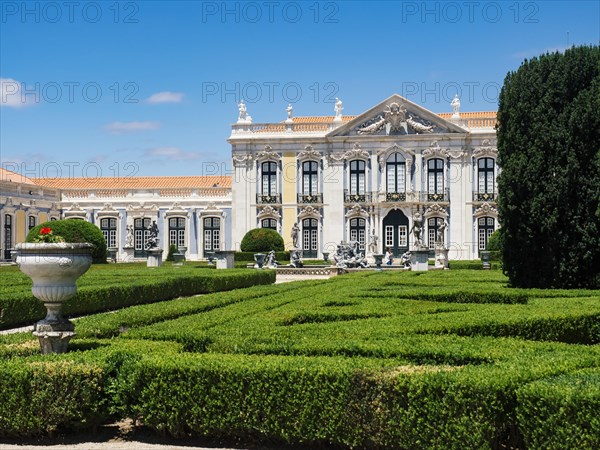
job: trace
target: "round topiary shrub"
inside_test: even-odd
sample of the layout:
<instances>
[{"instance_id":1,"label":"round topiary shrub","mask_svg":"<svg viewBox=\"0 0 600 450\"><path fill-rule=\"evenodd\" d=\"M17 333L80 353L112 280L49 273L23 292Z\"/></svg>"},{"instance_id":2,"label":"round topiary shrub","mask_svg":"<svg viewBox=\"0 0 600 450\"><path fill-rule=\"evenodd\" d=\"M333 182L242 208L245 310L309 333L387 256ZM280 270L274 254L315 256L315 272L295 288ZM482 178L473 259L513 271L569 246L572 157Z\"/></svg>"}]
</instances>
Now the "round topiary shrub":
<instances>
[{"instance_id":1,"label":"round topiary shrub","mask_svg":"<svg viewBox=\"0 0 600 450\"><path fill-rule=\"evenodd\" d=\"M256 228L247 232L243 238L240 247L242 252L267 252L272 250L277 251L284 251L284 243L283 239L278 232L272 229L264 228Z\"/></svg>"},{"instance_id":2,"label":"round topiary shrub","mask_svg":"<svg viewBox=\"0 0 600 450\"><path fill-rule=\"evenodd\" d=\"M49 221L36 226L30 230L26 238L26 242L33 242L36 237L40 235L41 228L51 228L53 236L60 236L68 243L89 243L95 246L92 253L93 263L106 263L107 253L107 245L102 231L95 225L84 220L72 219Z\"/></svg>"}]
</instances>

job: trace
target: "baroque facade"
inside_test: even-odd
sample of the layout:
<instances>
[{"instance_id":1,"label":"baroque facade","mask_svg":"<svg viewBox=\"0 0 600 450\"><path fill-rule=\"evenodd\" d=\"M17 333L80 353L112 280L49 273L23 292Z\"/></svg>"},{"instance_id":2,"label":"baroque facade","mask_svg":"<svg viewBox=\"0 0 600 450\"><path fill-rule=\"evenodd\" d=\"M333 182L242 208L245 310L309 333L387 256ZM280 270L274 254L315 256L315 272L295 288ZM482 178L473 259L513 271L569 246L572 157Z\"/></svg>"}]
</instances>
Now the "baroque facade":
<instances>
[{"instance_id":1,"label":"baroque facade","mask_svg":"<svg viewBox=\"0 0 600 450\"><path fill-rule=\"evenodd\" d=\"M207 252L218 250L238 250L244 234L250 229L260 227L272 228L281 233L288 249L292 247L291 229L296 223L299 228L298 245L305 258L321 258L323 252L333 253L340 241L357 241L365 253L382 253L388 248L397 256L414 247L414 237L411 232L415 218L422 217L424 242L432 249L440 238L449 249L449 259L475 259L490 235L498 227L496 207L497 151L495 145L496 112L460 113L457 97L452 103L454 113L436 114L396 94L358 116L344 116L342 102L337 99L334 116L316 117L294 117L291 104L286 109L287 119L277 123L253 123L242 100L239 106L239 115L228 140L232 148L233 176L31 179L0 168L0 259L10 259L10 249L24 240L29 229L42 222L62 218L84 219L96 224L104 233L108 246L115 249L119 261L145 258L144 245L151 225L156 221L161 245L166 251L171 243L185 250L186 258L192 260L204 259Z\"/></svg>"},{"instance_id":2,"label":"baroque facade","mask_svg":"<svg viewBox=\"0 0 600 450\"><path fill-rule=\"evenodd\" d=\"M496 196L497 152L495 145L495 112L459 113L459 99L453 100L454 113L436 114L396 94L357 116L343 116L341 100L336 102L335 116L317 117L293 117L291 106L287 108L288 119L279 123L253 123L242 101L238 122L234 124L228 142L232 145L233 171L233 241L238 244L247 230L257 227L274 228L282 234L287 246L291 247L290 231L296 222L300 229L299 246L305 257L321 257L323 252L334 252L339 241L357 241L366 253L370 238L376 242L372 251L382 253L389 248L397 257L414 246L411 230L415 216L423 216L426 245L433 249L438 231L449 250L449 259L475 259L497 226Z\"/></svg>"}]
</instances>

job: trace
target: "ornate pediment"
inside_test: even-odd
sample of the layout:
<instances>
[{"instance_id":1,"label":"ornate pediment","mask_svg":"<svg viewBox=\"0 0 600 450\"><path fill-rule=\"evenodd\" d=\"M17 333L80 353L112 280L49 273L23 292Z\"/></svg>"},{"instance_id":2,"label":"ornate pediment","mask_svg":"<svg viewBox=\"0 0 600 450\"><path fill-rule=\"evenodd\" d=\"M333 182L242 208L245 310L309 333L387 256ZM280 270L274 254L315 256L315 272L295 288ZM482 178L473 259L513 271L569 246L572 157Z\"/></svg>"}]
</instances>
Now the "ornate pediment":
<instances>
[{"instance_id":1,"label":"ornate pediment","mask_svg":"<svg viewBox=\"0 0 600 450\"><path fill-rule=\"evenodd\" d=\"M426 218L438 216L436 217L444 217L444 218L448 217L448 209L436 203L434 204L429 206L426 210L424 214Z\"/></svg>"},{"instance_id":2,"label":"ornate pediment","mask_svg":"<svg viewBox=\"0 0 600 450\"><path fill-rule=\"evenodd\" d=\"M328 136L362 136L377 135L381 136L398 135L414 135L438 133L467 133L464 129L456 124L446 120L434 113L394 93L393 96L331 132Z\"/></svg>"},{"instance_id":3,"label":"ornate pediment","mask_svg":"<svg viewBox=\"0 0 600 450\"><path fill-rule=\"evenodd\" d=\"M398 144L394 144L394 145L386 149L381 150L377 153L379 162L380 169L383 170L385 166L386 162L390 155L396 153L400 153L406 160L407 165L410 165L413 161L409 158L415 155L414 151L400 147Z\"/></svg>"},{"instance_id":4,"label":"ornate pediment","mask_svg":"<svg viewBox=\"0 0 600 450\"><path fill-rule=\"evenodd\" d=\"M244 153L246 154L233 154L232 157L234 167L249 167L252 162L254 158L252 154L248 153Z\"/></svg>"},{"instance_id":5,"label":"ornate pediment","mask_svg":"<svg viewBox=\"0 0 600 450\"><path fill-rule=\"evenodd\" d=\"M260 209L257 215L258 219L261 220L267 218L272 218L278 220L282 217L281 216L276 208L271 207L273 206L268 205Z\"/></svg>"},{"instance_id":6,"label":"ornate pediment","mask_svg":"<svg viewBox=\"0 0 600 450\"><path fill-rule=\"evenodd\" d=\"M327 157L330 163L334 163L338 162L356 160L356 159L367 160L369 159L370 155L368 151L362 149L358 143L354 143L353 148L344 152L328 153Z\"/></svg>"},{"instance_id":7,"label":"ornate pediment","mask_svg":"<svg viewBox=\"0 0 600 450\"><path fill-rule=\"evenodd\" d=\"M498 213L497 209L494 206L490 205L487 201L480 206L480 207L475 210L474 215L476 217L490 216L497 217Z\"/></svg>"},{"instance_id":8,"label":"ornate pediment","mask_svg":"<svg viewBox=\"0 0 600 450\"><path fill-rule=\"evenodd\" d=\"M261 162L268 161L277 161L281 158L280 154L274 151L270 145L266 145L263 150L257 153L256 155L257 159Z\"/></svg>"},{"instance_id":9,"label":"ornate pediment","mask_svg":"<svg viewBox=\"0 0 600 450\"><path fill-rule=\"evenodd\" d=\"M298 161L302 161L311 160L320 161L321 157L321 153L317 151L315 151L311 145L307 145L303 151L299 153L298 153L297 157Z\"/></svg>"},{"instance_id":10,"label":"ornate pediment","mask_svg":"<svg viewBox=\"0 0 600 450\"><path fill-rule=\"evenodd\" d=\"M427 149L423 150L422 155L427 158L434 157L439 157L445 159L450 158L450 153L448 149L443 149L439 144L437 140L433 140Z\"/></svg>"},{"instance_id":11,"label":"ornate pediment","mask_svg":"<svg viewBox=\"0 0 600 450\"><path fill-rule=\"evenodd\" d=\"M348 211L345 216L347 218L360 217L364 218L368 218L368 212L364 209L358 204L354 204Z\"/></svg>"},{"instance_id":12,"label":"ornate pediment","mask_svg":"<svg viewBox=\"0 0 600 450\"><path fill-rule=\"evenodd\" d=\"M495 158L497 157L498 152L496 147L492 145L492 141L489 139L484 139L480 147L476 147L473 152L473 157L478 158L487 156Z\"/></svg>"},{"instance_id":13,"label":"ornate pediment","mask_svg":"<svg viewBox=\"0 0 600 450\"><path fill-rule=\"evenodd\" d=\"M307 218L314 218L319 219L322 217L318 208L315 208L311 206L306 206L306 207L302 209L298 215L298 218L301 220Z\"/></svg>"}]
</instances>

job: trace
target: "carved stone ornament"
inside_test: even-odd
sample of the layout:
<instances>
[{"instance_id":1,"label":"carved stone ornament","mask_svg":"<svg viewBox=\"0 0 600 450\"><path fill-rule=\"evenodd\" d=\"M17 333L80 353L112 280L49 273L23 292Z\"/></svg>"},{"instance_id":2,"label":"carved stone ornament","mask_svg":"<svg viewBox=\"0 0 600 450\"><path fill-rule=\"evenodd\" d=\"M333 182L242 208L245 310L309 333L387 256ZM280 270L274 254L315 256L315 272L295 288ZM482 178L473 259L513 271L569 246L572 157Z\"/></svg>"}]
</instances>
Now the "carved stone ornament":
<instances>
[{"instance_id":1,"label":"carved stone ornament","mask_svg":"<svg viewBox=\"0 0 600 450\"><path fill-rule=\"evenodd\" d=\"M414 119L412 115L409 115L409 117L406 121L409 127L410 127L417 133L415 134L426 133L432 133L434 129L434 125L426 125L419 122Z\"/></svg>"},{"instance_id":2,"label":"carved stone ornament","mask_svg":"<svg viewBox=\"0 0 600 450\"><path fill-rule=\"evenodd\" d=\"M423 157L434 157L449 158L451 153L446 149L442 149L439 144L437 140L433 140L427 149L423 150Z\"/></svg>"},{"instance_id":3,"label":"carved stone ornament","mask_svg":"<svg viewBox=\"0 0 600 450\"><path fill-rule=\"evenodd\" d=\"M333 164L338 164L344 161L345 157L345 154L341 152L337 152L333 153L329 152L331 153L327 153L326 157L330 165Z\"/></svg>"},{"instance_id":4,"label":"carved stone ornament","mask_svg":"<svg viewBox=\"0 0 600 450\"><path fill-rule=\"evenodd\" d=\"M400 132L402 130L407 131L405 127L406 117L406 108L402 105L394 102L384 108L384 116L386 123L386 134L390 134L390 131L396 132Z\"/></svg>"},{"instance_id":5,"label":"carved stone ornament","mask_svg":"<svg viewBox=\"0 0 600 450\"><path fill-rule=\"evenodd\" d=\"M345 160L349 160L360 159L368 160L370 155L367 151L362 149L358 143L355 143L352 149L345 152L343 157Z\"/></svg>"},{"instance_id":6,"label":"carved stone ornament","mask_svg":"<svg viewBox=\"0 0 600 450\"><path fill-rule=\"evenodd\" d=\"M298 161L313 160L317 160L318 162L321 158L321 153L317 151L315 151L311 145L307 145L303 151L299 153L298 153L297 157Z\"/></svg>"},{"instance_id":7,"label":"carved stone ornament","mask_svg":"<svg viewBox=\"0 0 600 450\"><path fill-rule=\"evenodd\" d=\"M427 121L409 114L407 115L407 108L402 104L394 102L385 107L383 113L372 119L366 122L361 126L356 129L357 134L361 135L366 134L373 134L377 133L385 127L385 134L389 135L393 133L398 134L404 132L404 134L409 134L409 126L416 134L433 133L435 126Z\"/></svg>"},{"instance_id":8,"label":"carved stone ornament","mask_svg":"<svg viewBox=\"0 0 600 450\"><path fill-rule=\"evenodd\" d=\"M273 151L272 147L270 145L266 145L263 151L258 152L256 156L259 161L263 161L274 160L276 161L280 159L280 155L277 152Z\"/></svg>"},{"instance_id":9,"label":"carved stone ornament","mask_svg":"<svg viewBox=\"0 0 600 450\"><path fill-rule=\"evenodd\" d=\"M171 216L175 215L182 216L189 216L189 211L183 208L180 202L174 202L170 209L164 214L167 216Z\"/></svg>"},{"instance_id":10,"label":"carved stone ornament","mask_svg":"<svg viewBox=\"0 0 600 450\"><path fill-rule=\"evenodd\" d=\"M252 155L252 154L247 153L245 154L233 154L232 158L234 166L238 167L249 166L253 160L254 159Z\"/></svg>"},{"instance_id":11,"label":"carved stone ornament","mask_svg":"<svg viewBox=\"0 0 600 450\"><path fill-rule=\"evenodd\" d=\"M347 218L357 217L368 218L368 212L357 204L353 205L348 211L345 216Z\"/></svg>"},{"instance_id":12,"label":"carved stone ornament","mask_svg":"<svg viewBox=\"0 0 600 450\"><path fill-rule=\"evenodd\" d=\"M374 134L380 130L384 127L386 122L385 118L380 114L377 119L371 122L367 122L361 127L357 129L357 134L361 135L364 134Z\"/></svg>"},{"instance_id":13,"label":"carved stone ornament","mask_svg":"<svg viewBox=\"0 0 600 450\"><path fill-rule=\"evenodd\" d=\"M319 209L315 208L311 206L306 206L306 207L302 209L298 215L298 218L302 220L302 219L307 218L315 218L319 219L322 217L320 213Z\"/></svg>"},{"instance_id":14,"label":"carved stone ornament","mask_svg":"<svg viewBox=\"0 0 600 450\"><path fill-rule=\"evenodd\" d=\"M480 147L476 148L473 152L473 156L477 158L486 156L497 157L497 152L498 154L497 148L493 146L491 141L488 139L484 139Z\"/></svg>"},{"instance_id":15,"label":"carved stone ornament","mask_svg":"<svg viewBox=\"0 0 600 450\"><path fill-rule=\"evenodd\" d=\"M258 219L271 218L278 220L282 217L281 216L278 211L278 210L269 205L266 206L260 209L257 215Z\"/></svg>"},{"instance_id":16,"label":"carved stone ornament","mask_svg":"<svg viewBox=\"0 0 600 450\"><path fill-rule=\"evenodd\" d=\"M474 213L475 217L490 216L492 216L497 217L498 213L497 209L494 206L490 205L487 201L480 206L480 207L476 209Z\"/></svg>"},{"instance_id":17,"label":"carved stone ornament","mask_svg":"<svg viewBox=\"0 0 600 450\"><path fill-rule=\"evenodd\" d=\"M448 217L448 212L446 208L436 203L427 208L424 214L426 218L437 216L438 217L444 217L444 218Z\"/></svg>"}]
</instances>

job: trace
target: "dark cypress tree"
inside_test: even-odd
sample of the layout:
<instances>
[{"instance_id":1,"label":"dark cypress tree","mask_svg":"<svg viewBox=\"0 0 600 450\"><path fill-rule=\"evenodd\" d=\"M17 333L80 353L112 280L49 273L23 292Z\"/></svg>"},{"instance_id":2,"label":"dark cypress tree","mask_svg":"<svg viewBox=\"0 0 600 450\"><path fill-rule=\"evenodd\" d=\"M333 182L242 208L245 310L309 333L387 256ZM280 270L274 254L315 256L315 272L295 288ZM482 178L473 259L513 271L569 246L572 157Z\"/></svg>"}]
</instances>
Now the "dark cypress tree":
<instances>
[{"instance_id":1,"label":"dark cypress tree","mask_svg":"<svg viewBox=\"0 0 600 450\"><path fill-rule=\"evenodd\" d=\"M500 172L498 180L499 198L498 204L504 248L503 255L503 268L513 286L524 287L600 287L600 101L600 47L596 46L572 47L563 53L546 54L523 63L519 69L508 74L500 94L497 131Z\"/></svg>"}]
</instances>

